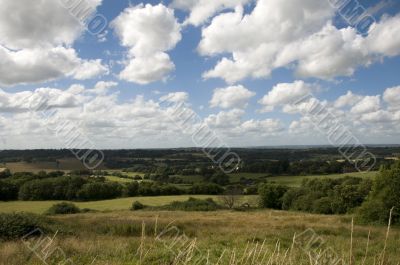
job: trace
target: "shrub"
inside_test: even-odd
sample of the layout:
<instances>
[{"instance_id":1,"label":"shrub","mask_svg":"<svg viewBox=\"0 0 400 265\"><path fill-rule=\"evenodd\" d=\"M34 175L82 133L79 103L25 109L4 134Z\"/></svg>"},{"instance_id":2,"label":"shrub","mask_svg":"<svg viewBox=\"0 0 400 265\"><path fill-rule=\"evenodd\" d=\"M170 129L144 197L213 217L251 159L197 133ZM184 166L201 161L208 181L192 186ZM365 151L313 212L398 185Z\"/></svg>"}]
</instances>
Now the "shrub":
<instances>
[{"instance_id":1,"label":"shrub","mask_svg":"<svg viewBox=\"0 0 400 265\"><path fill-rule=\"evenodd\" d=\"M400 161L389 168L382 168L375 180L372 191L366 200L357 212L358 214L358 219L366 223L386 223L389 217L390 208L394 207L393 218L393 224L400 223Z\"/></svg>"},{"instance_id":2,"label":"shrub","mask_svg":"<svg viewBox=\"0 0 400 265\"><path fill-rule=\"evenodd\" d=\"M78 199L86 201L93 200L103 200L116 198L121 196L122 194L122 185L119 184L114 182L106 183L99 182L96 182L92 183L88 183L82 186L82 188L78 191L77 195Z\"/></svg>"},{"instance_id":3,"label":"shrub","mask_svg":"<svg viewBox=\"0 0 400 265\"><path fill-rule=\"evenodd\" d=\"M143 208L147 207L138 201L136 201L132 204L131 209L131 210L135 211L138 210L145 209Z\"/></svg>"},{"instance_id":4,"label":"shrub","mask_svg":"<svg viewBox=\"0 0 400 265\"><path fill-rule=\"evenodd\" d=\"M5 240L20 239L25 236L29 234L33 235L40 230L46 233L46 227L44 218L38 215L31 214L25 213L0 213L0 239Z\"/></svg>"},{"instance_id":5,"label":"shrub","mask_svg":"<svg viewBox=\"0 0 400 265\"><path fill-rule=\"evenodd\" d=\"M220 208L216 202L210 198L204 200L200 199L192 198L192 197L187 200L182 202L178 201L173 202L163 208L169 210L192 211L214 211Z\"/></svg>"},{"instance_id":6,"label":"shrub","mask_svg":"<svg viewBox=\"0 0 400 265\"><path fill-rule=\"evenodd\" d=\"M22 200L75 200L78 192L81 188L87 181L80 177L59 177L57 178L36 179L31 181L25 182L21 187L19 191L19 198Z\"/></svg>"},{"instance_id":7,"label":"shrub","mask_svg":"<svg viewBox=\"0 0 400 265\"><path fill-rule=\"evenodd\" d=\"M16 185L9 183L1 181L0 182L0 201L4 201L15 200L18 198L18 188Z\"/></svg>"},{"instance_id":8,"label":"shrub","mask_svg":"<svg viewBox=\"0 0 400 265\"><path fill-rule=\"evenodd\" d=\"M2 171L0 171L0 179L3 179L11 177L11 173L9 169L5 169Z\"/></svg>"},{"instance_id":9,"label":"shrub","mask_svg":"<svg viewBox=\"0 0 400 265\"><path fill-rule=\"evenodd\" d=\"M264 208L281 209L282 209L282 200L285 193L287 192L288 188L285 186L274 184L270 184L269 183L262 185L259 189L260 202L260 207Z\"/></svg>"},{"instance_id":10,"label":"shrub","mask_svg":"<svg viewBox=\"0 0 400 265\"><path fill-rule=\"evenodd\" d=\"M139 186L138 182L135 181L127 184L126 183L125 192L128 197L134 197L138 195Z\"/></svg>"},{"instance_id":11,"label":"shrub","mask_svg":"<svg viewBox=\"0 0 400 265\"><path fill-rule=\"evenodd\" d=\"M49 208L46 213L51 215L62 214L75 214L81 212L79 208L75 205L73 203L61 202L63 203L58 203Z\"/></svg>"},{"instance_id":12,"label":"shrub","mask_svg":"<svg viewBox=\"0 0 400 265\"><path fill-rule=\"evenodd\" d=\"M332 199L328 197L324 197L314 201L313 206L313 211L314 213L325 214L333 214L332 207L331 208L332 203Z\"/></svg>"},{"instance_id":13,"label":"shrub","mask_svg":"<svg viewBox=\"0 0 400 265\"><path fill-rule=\"evenodd\" d=\"M216 184L212 183L205 183L203 184L197 184L193 185L190 191L191 194L195 194L200 195L200 194L205 195L215 195L222 194L224 190L222 187Z\"/></svg>"}]
</instances>

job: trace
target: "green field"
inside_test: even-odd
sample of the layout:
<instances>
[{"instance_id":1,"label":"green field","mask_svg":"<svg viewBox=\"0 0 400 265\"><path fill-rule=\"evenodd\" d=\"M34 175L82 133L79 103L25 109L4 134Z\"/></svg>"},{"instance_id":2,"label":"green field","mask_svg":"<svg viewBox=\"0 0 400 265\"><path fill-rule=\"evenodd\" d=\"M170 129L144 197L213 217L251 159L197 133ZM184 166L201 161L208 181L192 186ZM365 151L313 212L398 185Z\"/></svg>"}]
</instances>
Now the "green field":
<instances>
[{"instance_id":1,"label":"green field","mask_svg":"<svg viewBox=\"0 0 400 265\"><path fill-rule=\"evenodd\" d=\"M133 179L127 178L122 178L115 176L105 176L106 180L114 182L123 183L130 183L134 181Z\"/></svg>"},{"instance_id":2,"label":"green field","mask_svg":"<svg viewBox=\"0 0 400 265\"><path fill-rule=\"evenodd\" d=\"M202 199L211 198L218 200L218 196L206 195L181 195L177 196L168 196L146 197L137 197L123 198L110 200L86 202L74 202L78 207L82 209L86 208L99 211L108 211L125 210L129 209L134 201L138 201L145 205L152 206L160 206L168 204L174 201L184 201L191 197L198 198ZM43 213L47 210L54 204L60 201L12 201L10 202L0 202L0 212L30 212L39 214ZM254 205L257 200L256 196L243 196L243 202L248 202Z\"/></svg>"},{"instance_id":3,"label":"green field","mask_svg":"<svg viewBox=\"0 0 400 265\"><path fill-rule=\"evenodd\" d=\"M285 185L292 187L299 187L304 179L314 179L329 178L334 179L343 178L347 176L355 177L368 178L374 178L378 172L372 171L364 173L357 172L341 174L321 175L292 176L279 176L267 177L267 174L263 173L237 173L231 174L231 182L238 182L241 177L256 179L262 179L268 181L273 181L280 184Z\"/></svg>"}]
</instances>

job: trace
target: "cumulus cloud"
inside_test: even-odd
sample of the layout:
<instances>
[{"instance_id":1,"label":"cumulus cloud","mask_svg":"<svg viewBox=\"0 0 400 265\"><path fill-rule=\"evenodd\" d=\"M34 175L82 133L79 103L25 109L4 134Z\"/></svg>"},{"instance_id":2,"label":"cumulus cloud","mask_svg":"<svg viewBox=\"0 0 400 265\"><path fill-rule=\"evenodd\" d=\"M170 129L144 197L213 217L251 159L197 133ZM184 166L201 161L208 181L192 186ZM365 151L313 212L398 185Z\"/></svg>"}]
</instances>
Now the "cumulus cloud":
<instances>
[{"instance_id":1,"label":"cumulus cloud","mask_svg":"<svg viewBox=\"0 0 400 265\"><path fill-rule=\"evenodd\" d=\"M368 36L364 37L357 33L355 29L350 27L338 29L332 23L334 16L334 11L327 1L309 0L304 1L296 0L283 1L275 0L258 0L254 9L249 14L245 14L242 7L237 7L234 12L222 13L215 17L210 25L202 29L202 39L198 48L200 55L211 56L225 55L214 67L203 74L203 78L221 78L230 83L235 83L246 78L262 78L269 77L274 69L286 67L294 70L296 75L300 77L313 77L327 80L331 80L339 76L351 76L360 67L366 67L384 57L400 55L400 43L396 38L400 30L400 15L393 17L386 17L371 27ZM232 56L225 56L226 52Z\"/></svg>"},{"instance_id":2,"label":"cumulus cloud","mask_svg":"<svg viewBox=\"0 0 400 265\"><path fill-rule=\"evenodd\" d=\"M169 73L175 69L175 66L166 52L174 48L177 43L181 40L181 27L176 18L172 9L168 8L161 4L154 6L147 4L145 5L141 4L136 6L130 7L124 10L111 24L120 40L122 45L129 48L129 53L126 67L119 75L121 79L132 82L142 84L146 84L161 80L165 80Z\"/></svg>"},{"instance_id":3,"label":"cumulus cloud","mask_svg":"<svg viewBox=\"0 0 400 265\"><path fill-rule=\"evenodd\" d=\"M348 91L345 95L340 96L334 103L334 107L338 108L342 108L348 106L353 106L362 99L362 96L354 94L352 91Z\"/></svg>"},{"instance_id":4,"label":"cumulus cloud","mask_svg":"<svg viewBox=\"0 0 400 265\"><path fill-rule=\"evenodd\" d=\"M256 94L241 85L237 86L232 86L225 88L219 88L215 89L211 100L210 101L210 107L219 107L224 109L233 108L246 108L250 99Z\"/></svg>"},{"instance_id":5,"label":"cumulus cloud","mask_svg":"<svg viewBox=\"0 0 400 265\"><path fill-rule=\"evenodd\" d=\"M174 0L171 5L174 8L182 9L182 10L190 12L189 17L185 20L184 24L191 24L195 26L199 26L208 21L209 18L213 16L217 13L223 10L235 8L236 6L240 6L246 4L252 0L215 0L211 1L207 0Z\"/></svg>"},{"instance_id":6,"label":"cumulus cloud","mask_svg":"<svg viewBox=\"0 0 400 265\"><path fill-rule=\"evenodd\" d=\"M160 98L161 101L166 101L174 103L179 103L188 101L189 97L189 94L186 92L174 92L167 94L167 95Z\"/></svg>"},{"instance_id":7,"label":"cumulus cloud","mask_svg":"<svg viewBox=\"0 0 400 265\"><path fill-rule=\"evenodd\" d=\"M396 86L396 87L389 88L384 91L383 97L384 101L388 103L391 109L400 109L400 86Z\"/></svg>"},{"instance_id":8,"label":"cumulus cloud","mask_svg":"<svg viewBox=\"0 0 400 265\"><path fill-rule=\"evenodd\" d=\"M351 108L351 112L355 114L363 114L372 112L376 111L380 109L380 96L378 95L376 96L366 96Z\"/></svg>"},{"instance_id":9,"label":"cumulus cloud","mask_svg":"<svg viewBox=\"0 0 400 265\"><path fill-rule=\"evenodd\" d=\"M101 64L101 60L84 60L79 57L76 52L71 46L74 42L82 33L84 28L75 17L73 17L58 1L46 0L35 2L33 5L31 1L24 0L18 1L4 0L0 6L0 56L2 59L0 63L0 84L12 86L12 85L43 82L66 76L82 80L108 73L108 68ZM87 7L94 11L101 1L97 0L87 1Z\"/></svg>"},{"instance_id":10,"label":"cumulus cloud","mask_svg":"<svg viewBox=\"0 0 400 265\"><path fill-rule=\"evenodd\" d=\"M263 107L261 111L264 112L268 112L274 110L275 107L280 106L284 106L293 104L297 101L300 100L315 90L317 88L313 85L305 83L304 81L299 80L292 83L280 83L274 86L259 102Z\"/></svg>"},{"instance_id":11,"label":"cumulus cloud","mask_svg":"<svg viewBox=\"0 0 400 265\"><path fill-rule=\"evenodd\" d=\"M212 114L204 119L205 122L211 129L216 130L217 133L228 137L242 137L243 141L247 136L260 136L264 137L279 134L284 130L284 126L280 120L276 119L254 120L256 119L247 120L243 121L243 117L245 113L244 110L238 109L234 109L227 111L222 111L216 114Z\"/></svg>"},{"instance_id":12,"label":"cumulus cloud","mask_svg":"<svg viewBox=\"0 0 400 265\"><path fill-rule=\"evenodd\" d=\"M0 62L0 84L7 85L11 85L42 82L52 80L64 76L70 76L80 80L87 79L108 73L108 68L101 64L101 60L83 60L79 58L74 49L61 47L50 48L24 49L17 51L12 51L0 46L0 56L2 59Z\"/></svg>"}]
</instances>

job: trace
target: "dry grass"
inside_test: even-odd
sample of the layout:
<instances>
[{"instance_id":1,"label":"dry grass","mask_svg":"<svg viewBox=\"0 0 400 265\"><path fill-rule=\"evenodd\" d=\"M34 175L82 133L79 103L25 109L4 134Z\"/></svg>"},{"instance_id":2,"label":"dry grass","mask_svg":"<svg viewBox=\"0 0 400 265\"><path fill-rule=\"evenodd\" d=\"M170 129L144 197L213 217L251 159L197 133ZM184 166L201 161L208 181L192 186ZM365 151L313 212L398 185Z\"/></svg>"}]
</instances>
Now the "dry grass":
<instances>
[{"instance_id":1,"label":"dry grass","mask_svg":"<svg viewBox=\"0 0 400 265\"><path fill-rule=\"evenodd\" d=\"M209 264L232 265L247 264L256 265L267 264L271 265L284 264L315 264L316 254L330 248L334 249L342 261L338 264L357 264L396 265L400 260L398 249L400 242L400 230L394 227L390 230L385 227L368 227L355 225L352 230L351 217L329 216L262 210L263 211L245 212L219 211L215 212L153 212L145 211L133 212L127 211L104 213L96 213L54 217L62 226L55 243L77 264L196 264L197 259L204 259L202 264ZM12 242L0 245L0 260L12 265L27 264L39 264L36 257L31 256L20 242ZM324 244L312 244L307 248L300 244L294 244L308 228L312 228L319 237L324 240Z\"/></svg>"}]
</instances>

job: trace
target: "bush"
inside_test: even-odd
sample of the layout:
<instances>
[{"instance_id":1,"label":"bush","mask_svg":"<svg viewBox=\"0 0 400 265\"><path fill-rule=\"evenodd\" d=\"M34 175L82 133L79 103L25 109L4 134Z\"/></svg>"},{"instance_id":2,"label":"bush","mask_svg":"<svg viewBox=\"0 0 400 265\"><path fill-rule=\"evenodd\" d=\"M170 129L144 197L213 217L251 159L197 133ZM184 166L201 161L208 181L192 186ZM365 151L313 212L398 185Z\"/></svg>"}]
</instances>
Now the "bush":
<instances>
[{"instance_id":1,"label":"bush","mask_svg":"<svg viewBox=\"0 0 400 265\"><path fill-rule=\"evenodd\" d=\"M391 208L394 207L392 224L396 224L400 223L400 161L389 168L382 168L375 181L371 193L366 201L365 201L357 212L358 218L361 221L365 223L386 223L389 218L389 213Z\"/></svg>"},{"instance_id":2,"label":"bush","mask_svg":"<svg viewBox=\"0 0 400 265\"><path fill-rule=\"evenodd\" d=\"M216 184L210 183L206 183L202 184L197 184L193 185L190 191L191 194L202 195L215 195L222 194L224 190L222 187Z\"/></svg>"},{"instance_id":3,"label":"bush","mask_svg":"<svg viewBox=\"0 0 400 265\"><path fill-rule=\"evenodd\" d=\"M75 200L78 192L81 188L87 181L80 177L59 177L57 178L37 179L30 181L24 183L21 187L19 191L19 198L22 200Z\"/></svg>"},{"instance_id":4,"label":"bush","mask_svg":"<svg viewBox=\"0 0 400 265\"><path fill-rule=\"evenodd\" d=\"M121 197L122 193L122 185L119 184L114 182L106 183L99 182L95 182L93 183L88 183L82 186L82 188L78 191L77 195L78 199L86 201L94 200L98 200L115 199L113 198Z\"/></svg>"},{"instance_id":5,"label":"bush","mask_svg":"<svg viewBox=\"0 0 400 265\"><path fill-rule=\"evenodd\" d=\"M187 201L179 202L181 201L176 201L171 203L163 208L170 210L191 211L214 211L220 208L216 202L210 198L204 200L200 199L193 198L191 197Z\"/></svg>"},{"instance_id":6,"label":"bush","mask_svg":"<svg viewBox=\"0 0 400 265\"><path fill-rule=\"evenodd\" d=\"M0 179L3 179L11 177L11 173L9 169L5 169L2 171L0 171Z\"/></svg>"},{"instance_id":7,"label":"bush","mask_svg":"<svg viewBox=\"0 0 400 265\"><path fill-rule=\"evenodd\" d=\"M313 206L313 211L314 213L325 214L333 214L332 207L332 199L328 197L324 197L314 201Z\"/></svg>"},{"instance_id":8,"label":"bush","mask_svg":"<svg viewBox=\"0 0 400 265\"><path fill-rule=\"evenodd\" d=\"M0 182L0 201L4 201L15 200L18 198L18 188L16 185L9 183L1 181Z\"/></svg>"},{"instance_id":9,"label":"bush","mask_svg":"<svg viewBox=\"0 0 400 265\"><path fill-rule=\"evenodd\" d=\"M138 182L135 181L127 184L126 183L125 192L128 197L134 197L138 195L139 186Z\"/></svg>"},{"instance_id":10,"label":"bush","mask_svg":"<svg viewBox=\"0 0 400 265\"><path fill-rule=\"evenodd\" d=\"M135 211L138 210L145 209L143 208L147 207L138 201L135 201L132 205L131 210Z\"/></svg>"},{"instance_id":11,"label":"bush","mask_svg":"<svg viewBox=\"0 0 400 265\"><path fill-rule=\"evenodd\" d=\"M274 184L270 184L268 183L261 186L260 186L259 190L260 202L260 207L265 208L280 209L278 210L282 209L283 197L286 192L287 192L288 188L285 186Z\"/></svg>"},{"instance_id":12,"label":"bush","mask_svg":"<svg viewBox=\"0 0 400 265\"><path fill-rule=\"evenodd\" d=\"M75 205L72 203L63 202L61 203L55 204L51 207L48 209L46 213L51 215L62 214L74 214L79 213L81 212L79 208Z\"/></svg>"},{"instance_id":13,"label":"bush","mask_svg":"<svg viewBox=\"0 0 400 265\"><path fill-rule=\"evenodd\" d=\"M34 235L40 230L44 232L47 231L44 218L38 215L31 214L25 213L0 213L0 239L5 240L21 239L23 237L29 234Z\"/></svg>"}]
</instances>

